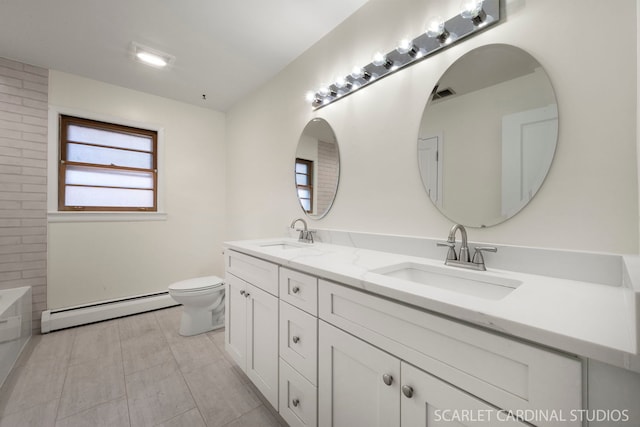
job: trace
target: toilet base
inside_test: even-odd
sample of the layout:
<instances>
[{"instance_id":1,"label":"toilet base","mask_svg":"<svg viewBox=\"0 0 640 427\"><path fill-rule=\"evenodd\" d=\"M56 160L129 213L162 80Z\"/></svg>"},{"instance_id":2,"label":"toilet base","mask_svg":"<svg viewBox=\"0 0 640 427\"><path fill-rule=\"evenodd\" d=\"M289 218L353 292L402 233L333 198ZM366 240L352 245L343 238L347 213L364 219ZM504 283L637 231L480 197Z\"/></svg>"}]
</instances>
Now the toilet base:
<instances>
[{"instance_id":1,"label":"toilet base","mask_svg":"<svg viewBox=\"0 0 640 427\"><path fill-rule=\"evenodd\" d=\"M192 336L218 329L224 327L224 303L222 307L214 310L209 310L201 308L196 308L196 309L184 306L179 330L179 334L183 336Z\"/></svg>"}]
</instances>

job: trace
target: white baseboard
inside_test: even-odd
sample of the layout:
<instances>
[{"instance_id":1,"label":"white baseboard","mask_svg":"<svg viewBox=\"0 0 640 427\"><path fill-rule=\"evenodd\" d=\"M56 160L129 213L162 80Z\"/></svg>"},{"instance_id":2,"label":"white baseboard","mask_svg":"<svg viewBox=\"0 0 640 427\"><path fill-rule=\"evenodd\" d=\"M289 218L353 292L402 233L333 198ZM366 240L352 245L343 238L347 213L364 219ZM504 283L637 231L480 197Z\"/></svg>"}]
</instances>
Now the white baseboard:
<instances>
[{"instance_id":1,"label":"white baseboard","mask_svg":"<svg viewBox=\"0 0 640 427\"><path fill-rule=\"evenodd\" d=\"M41 332L46 333L57 330L96 322L178 305L180 305L169 296L168 292L161 293L139 296L133 298L108 301L87 305L54 310L47 310L42 313Z\"/></svg>"}]
</instances>

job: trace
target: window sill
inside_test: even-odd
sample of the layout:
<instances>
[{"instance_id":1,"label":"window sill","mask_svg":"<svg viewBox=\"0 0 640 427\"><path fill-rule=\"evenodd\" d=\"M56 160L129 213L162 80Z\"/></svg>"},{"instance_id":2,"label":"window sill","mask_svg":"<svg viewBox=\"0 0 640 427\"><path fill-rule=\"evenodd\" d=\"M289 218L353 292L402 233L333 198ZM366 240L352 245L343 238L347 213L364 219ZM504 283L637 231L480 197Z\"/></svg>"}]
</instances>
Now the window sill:
<instances>
[{"instance_id":1,"label":"window sill","mask_svg":"<svg viewBox=\"0 0 640 427\"><path fill-rule=\"evenodd\" d=\"M100 212L96 211L78 212L62 212L56 211L47 213L47 219L49 223L89 222L124 222L147 221L163 221L167 220L167 214L163 212Z\"/></svg>"}]
</instances>

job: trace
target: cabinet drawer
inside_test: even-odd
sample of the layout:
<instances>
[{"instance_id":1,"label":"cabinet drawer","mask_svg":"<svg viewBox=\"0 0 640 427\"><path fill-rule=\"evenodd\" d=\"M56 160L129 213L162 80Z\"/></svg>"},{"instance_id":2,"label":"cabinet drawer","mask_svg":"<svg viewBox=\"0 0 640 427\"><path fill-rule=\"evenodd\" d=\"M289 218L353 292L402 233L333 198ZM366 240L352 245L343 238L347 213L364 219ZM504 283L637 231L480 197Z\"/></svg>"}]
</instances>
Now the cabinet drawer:
<instances>
[{"instance_id":1,"label":"cabinet drawer","mask_svg":"<svg viewBox=\"0 0 640 427\"><path fill-rule=\"evenodd\" d=\"M280 398L279 402L280 414L291 427L317 427L317 388L285 362L284 360L280 359Z\"/></svg>"},{"instance_id":2,"label":"cabinet drawer","mask_svg":"<svg viewBox=\"0 0 640 427\"><path fill-rule=\"evenodd\" d=\"M285 301L317 317L317 288L318 278L285 268L280 267L280 298Z\"/></svg>"},{"instance_id":3,"label":"cabinet drawer","mask_svg":"<svg viewBox=\"0 0 640 427\"><path fill-rule=\"evenodd\" d=\"M225 250L225 263L226 271L265 291L278 297L278 265L250 256L230 250Z\"/></svg>"},{"instance_id":4,"label":"cabinet drawer","mask_svg":"<svg viewBox=\"0 0 640 427\"><path fill-rule=\"evenodd\" d=\"M320 318L418 367L500 408L511 410L521 409L558 410L565 413L582 408L582 365L577 359L510 339L485 330L458 322L344 286L321 280L319 287L319 308Z\"/></svg>"},{"instance_id":5,"label":"cabinet drawer","mask_svg":"<svg viewBox=\"0 0 640 427\"><path fill-rule=\"evenodd\" d=\"M315 385L317 385L317 318L294 307L281 300L280 303L280 357L282 358Z\"/></svg>"}]
</instances>

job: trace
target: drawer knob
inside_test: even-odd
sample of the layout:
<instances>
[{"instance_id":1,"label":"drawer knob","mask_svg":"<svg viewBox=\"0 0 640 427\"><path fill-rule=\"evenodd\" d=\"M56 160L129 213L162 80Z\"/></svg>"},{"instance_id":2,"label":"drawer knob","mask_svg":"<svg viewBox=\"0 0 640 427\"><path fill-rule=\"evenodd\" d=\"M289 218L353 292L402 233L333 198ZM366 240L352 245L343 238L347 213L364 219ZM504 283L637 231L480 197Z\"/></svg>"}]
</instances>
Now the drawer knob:
<instances>
[{"instance_id":1,"label":"drawer knob","mask_svg":"<svg viewBox=\"0 0 640 427\"><path fill-rule=\"evenodd\" d=\"M412 398L413 396L414 391L412 387L407 385L403 385L401 389L403 394L408 398Z\"/></svg>"},{"instance_id":2,"label":"drawer knob","mask_svg":"<svg viewBox=\"0 0 640 427\"><path fill-rule=\"evenodd\" d=\"M300 403L299 399L296 398L292 400L292 403L294 407L298 407Z\"/></svg>"},{"instance_id":3,"label":"drawer knob","mask_svg":"<svg viewBox=\"0 0 640 427\"><path fill-rule=\"evenodd\" d=\"M243 296L245 295L245 291L244 290L240 290L240 295L244 295Z\"/></svg>"},{"instance_id":4,"label":"drawer knob","mask_svg":"<svg viewBox=\"0 0 640 427\"><path fill-rule=\"evenodd\" d=\"M296 344L300 341L300 337L296 336L293 336L292 339L293 343Z\"/></svg>"},{"instance_id":5,"label":"drawer knob","mask_svg":"<svg viewBox=\"0 0 640 427\"><path fill-rule=\"evenodd\" d=\"M249 298L248 297L250 296L250 293L249 292L245 292L245 297Z\"/></svg>"},{"instance_id":6,"label":"drawer knob","mask_svg":"<svg viewBox=\"0 0 640 427\"><path fill-rule=\"evenodd\" d=\"M392 376L388 374L383 374L382 378L385 385L390 386L392 385L393 381L393 376Z\"/></svg>"},{"instance_id":7,"label":"drawer knob","mask_svg":"<svg viewBox=\"0 0 640 427\"><path fill-rule=\"evenodd\" d=\"M292 292L295 294L299 293L300 289L298 286L294 286L292 289Z\"/></svg>"}]
</instances>

